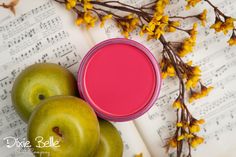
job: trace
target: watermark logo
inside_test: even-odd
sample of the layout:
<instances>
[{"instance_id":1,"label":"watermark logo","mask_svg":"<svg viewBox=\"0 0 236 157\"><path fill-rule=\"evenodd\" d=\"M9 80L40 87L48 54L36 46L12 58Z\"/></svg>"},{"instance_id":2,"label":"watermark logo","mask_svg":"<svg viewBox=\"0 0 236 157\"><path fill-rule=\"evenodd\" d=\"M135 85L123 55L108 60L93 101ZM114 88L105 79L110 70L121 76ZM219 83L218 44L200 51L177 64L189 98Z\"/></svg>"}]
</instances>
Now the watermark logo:
<instances>
[{"instance_id":1,"label":"watermark logo","mask_svg":"<svg viewBox=\"0 0 236 157\"><path fill-rule=\"evenodd\" d=\"M30 143L31 142L24 139L21 141L17 138L9 136L10 137L6 137L3 139L5 143L7 148L13 148L14 146L18 148L21 148L19 147L24 148L29 148L31 147Z\"/></svg>"},{"instance_id":2,"label":"watermark logo","mask_svg":"<svg viewBox=\"0 0 236 157\"><path fill-rule=\"evenodd\" d=\"M7 148L16 148L22 153L30 153L30 152L40 157L42 156L46 156L50 157L50 153L48 152L42 151L38 151L34 150L34 149L31 144L30 141L26 140L25 138L21 139L15 137L9 136L4 138L3 137L3 142L5 143ZM55 148L60 147L60 141L56 140L55 140L53 136L49 137L50 138L46 140L41 136L39 136L34 139L36 141L34 142L35 148L41 148L53 147ZM38 150L40 149L36 149Z\"/></svg>"},{"instance_id":3,"label":"watermark logo","mask_svg":"<svg viewBox=\"0 0 236 157\"><path fill-rule=\"evenodd\" d=\"M17 138L10 136L9 137L5 137L3 140L5 141L7 149L8 148L16 147L19 148L30 148L32 147L30 143L31 142L25 139L20 140ZM61 143L57 140L55 140L53 136L49 137L48 141L47 139L46 141L42 136L39 136L35 138L36 146L34 147L39 148L56 147L60 147L59 143Z\"/></svg>"}]
</instances>

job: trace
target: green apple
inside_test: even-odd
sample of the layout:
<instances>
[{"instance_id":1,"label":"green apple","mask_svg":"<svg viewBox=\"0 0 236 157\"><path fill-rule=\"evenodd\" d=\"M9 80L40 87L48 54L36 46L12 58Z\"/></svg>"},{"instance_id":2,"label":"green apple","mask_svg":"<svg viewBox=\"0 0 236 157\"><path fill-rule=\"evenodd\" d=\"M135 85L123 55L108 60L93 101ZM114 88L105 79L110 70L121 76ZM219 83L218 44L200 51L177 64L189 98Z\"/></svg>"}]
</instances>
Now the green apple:
<instances>
[{"instance_id":1,"label":"green apple","mask_svg":"<svg viewBox=\"0 0 236 157\"><path fill-rule=\"evenodd\" d=\"M38 63L40 64L35 64L28 67L19 74L15 81L13 85L12 92L12 98L13 106L15 107L16 111L25 122L27 122L29 118L31 113L37 104L38 104L43 100L49 97L57 95L77 95L77 90L76 81L72 73L63 67L56 64L50 63Z\"/></svg>"},{"instance_id":2,"label":"green apple","mask_svg":"<svg viewBox=\"0 0 236 157\"><path fill-rule=\"evenodd\" d=\"M100 132L100 143L98 147L97 151L94 157L122 157L123 151L123 143L120 135L118 131L110 122L100 119L99 118Z\"/></svg>"},{"instance_id":3,"label":"green apple","mask_svg":"<svg viewBox=\"0 0 236 157\"><path fill-rule=\"evenodd\" d=\"M32 113L28 125L28 130L27 135L34 153L38 157L92 157L96 151L99 143L100 137L100 132L99 123L95 113L92 109L87 103L80 99L75 97L69 96L55 96L47 99L41 102L35 109Z\"/></svg>"}]
</instances>

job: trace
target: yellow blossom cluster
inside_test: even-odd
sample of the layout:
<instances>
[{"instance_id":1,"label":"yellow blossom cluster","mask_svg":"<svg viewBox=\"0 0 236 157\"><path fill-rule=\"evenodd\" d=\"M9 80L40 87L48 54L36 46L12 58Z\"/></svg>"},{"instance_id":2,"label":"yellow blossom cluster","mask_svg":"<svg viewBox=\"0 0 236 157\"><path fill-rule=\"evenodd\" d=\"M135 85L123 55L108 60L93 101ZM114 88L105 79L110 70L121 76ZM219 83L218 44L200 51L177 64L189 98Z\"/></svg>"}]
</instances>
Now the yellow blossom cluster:
<instances>
[{"instance_id":1,"label":"yellow blossom cluster","mask_svg":"<svg viewBox=\"0 0 236 157\"><path fill-rule=\"evenodd\" d=\"M215 22L210 28L215 30L217 32L221 32L221 31L225 34L229 33L227 32L234 29L234 19L232 17L228 17L224 19L226 20L222 21L221 19L218 18L217 17Z\"/></svg>"},{"instance_id":2,"label":"yellow blossom cluster","mask_svg":"<svg viewBox=\"0 0 236 157\"><path fill-rule=\"evenodd\" d=\"M193 26L194 27L190 30L188 32L190 36L190 37L185 39L182 44L177 54L181 57L183 57L192 52L195 45L196 45L197 29L197 23L194 23Z\"/></svg>"},{"instance_id":3,"label":"yellow blossom cluster","mask_svg":"<svg viewBox=\"0 0 236 157\"><path fill-rule=\"evenodd\" d=\"M155 10L157 14L162 15L164 14L164 9L165 11L166 5L168 5L169 4L169 0L158 0L155 7Z\"/></svg>"},{"instance_id":4,"label":"yellow blossom cluster","mask_svg":"<svg viewBox=\"0 0 236 157\"><path fill-rule=\"evenodd\" d=\"M80 0L67 0L66 4L66 8L69 10L70 10L76 6L77 2L78 2L82 3L83 1L83 5L84 11L88 11L86 10L94 8L93 7L93 6L90 2L90 0L82 0L84 1Z\"/></svg>"},{"instance_id":5,"label":"yellow blossom cluster","mask_svg":"<svg viewBox=\"0 0 236 157\"><path fill-rule=\"evenodd\" d=\"M169 140L167 144L171 147L174 148L178 147L177 146L177 140L174 138L173 138Z\"/></svg>"},{"instance_id":6,"label":"yellow blossom cluster","mask_svg":"<svg viewBox=\"0 0 236 157\"><path fill-rule=\"evenodd\" d=\"M168 141L168 145L173 148L176 148L177 146L177 142L181 141L185 139L190 139L190 143L191 147L196 148L196 147L204 142L204 138L200 137L196 135L190 134L185 133L185 134L178 136L177 140L174 138Z\"/></svg>"},{"instance_id":7,"label":"yellow blossom cluster","mask_svg":"<svg viewBox=\"0 0 236 157\"><path fill-rule=\"evenodd\" d=\"M213 88L214 87L209 86L211 87L208 87L201 85L201 90L202 91L198 92L191 91L190 94L189 102L191 103L195 100L202 98L208 95Z\"/></svg>"},{"instance_id":8,"label":"yellow blossom cluster","mask_svg":"<svg viewBox=\"0 0 236 157\"><path fill-rule=\"evenodd\" d=\"M97 17L92 14L92 12L88 11L84 12L86 13L82 13L82 15L77 18L75 23L77 24L75 25L79 25L78 26L82 24L85 24L87 28L94 27L96 20L97 22Z\"/></svg>"},{"instance_id":9,"label":"yellow blossom cluster","mask_svg":"<svg viewBox=\"0 0 236 157\"><path fill-rule=\"evenodd\" d=\"M90 0L83 0L84 5L84 11L86 11L93 8L93 6L90 2ZM81 2L82 0L78 0Z\"/></svg>"},{"instance_id":10,"label":"yellow blossom cluster","mask_svg":"<svg viewBox=\"0 0 236 157\"><path fill-rule=\"evenodd\" d=\"M117 20L117 25L122 31L121 33L127 38L128 38L131 32L136 29L139 23L139 19L132 14L125 16L124 18L120 19Z\"/></svg>"},{"instance_id":11,"label":"yellow blossom cluster","mask_svg":"<svg viewBox=\"0 0 236 157\"><path fill-rule=\"evenodd\" d=\"M203 119L198 120L194 119L193 119L190 124L181 122L176 123L176 126L179 127L183 127L184 129L189 128L190 132L191 133L195 133L200 131L200 126L198 126L205 123L205 120Z\"/></svg>"},{"instance_id":12,"label":"yellow blossom cluster","mask_svg":"<svg viewBox=\"0 0 236 157\"><path fill-rule=\"evenodd\" d=\"M82 24L85 24L87 28L94 27L96 20L97 22L97 18L94 14L93 16L93 13L89 10L93 8L93 6L90 2L90 0L66 0L66 4L65 4L67 9L70 10L76 7L77 3L83 3L83 11L79 11L77 14L77 19L75 20L75 24L79 26Z\"/></svg>"},{"instance_id":13,"label":"yellow blossom cluster","mask_svg":"<svg viewBox=\"0 0 236 157\"><path fill-rule=\"evenodd\" d=\"M186 89L188 90L192 88L195 88L199 82L200 81L201 71L199 67L200 66L190 66L188 73L186 75L186 80L187 80L185 84L186 84Z\"/></svg>"},{"instance_id":14,"label":"yellow blossom cluster","mask_svg":"<svg viewBox=\"0 0 236 157\"><path fill-rule=\"evenodd\" d=\"M145 34L143 33L147 33L148 37L148 41L150 39L159 39L165 32L166 28L168 25L169 17L167 16L160 15L159 13L155 13L152 19L148 24L149 25L144 25L140 33L140 35Z\"/></svg>"},{"instance_id":15,"label":"yellow blossom cluster","mask_svg":"<svg viewBox=\"0 0 236 157\"><path fill-rule=\"evenodd\" d=\"M201 2L201 0L187 0L185 1L187 2L186 9L190 9L192 7L196 6L197 3Z\"/></svg>"},{"instance_id":16,"label":"yellow blossom cluster","mask_svg":"<svg viewBox=\"0 0 236 157\"><path fill-rule=\"evenodd\" d=\"M228 41L228 44L231 46L236 46L236 36L234 32L233 33L231 37Z\"/></svg>"},{"instance_id":17,"label":"yellow blossom cluster","mask_svg":"<svg viewBox=\"0 0 236 157\"><path fill-rule=\"evenodd\" d=\"M197 17L201 22L202 26L205 26L206 25L207 17L207 11L205 8L202 13L197 16Z\"/></svg>"},{"instance_id":18,"label":"yellow blossom cluster","mask_svg":"<svg viewBox=\"0 0 236 157\"><path fill-rule=\"evenodd\" d=\"M178 21L169 21L169 23L166 29L167 32L175 32L177 27L181 26L180 25L180 22Z\"/></svg>"},{"instance_id":19,"label":"yellow blossom cluster","mask_svg":"<svg viewBox=\"0 0 236 157\"><path fill-rule=\"evenodd\" d=\"M66 4L66 8L69 10L75 7L77 3L77 0L67 0Z\"/></svg>"},{"instance_id":20,"label":"yellow blossom cluster","mask_svg":"<svg viewBox=\"0 0 236 157\"><path fill-rule=\"evenodd\" d=\"M165 15L164 16L164 11L166 7L167 4L169 4L169 0L159 0L156 2L155 9L155 13L154 13L152 18L148 24L147 25L143 25L141 30L140 33L141 36L146 33L148 36L148 40L153 39L158 39L166 32L173 32L177 29L175 28L180 26L180 23L177 21L169 21L169 16Z\"/></svg>"},{"instance_id":21,"label":"yellow blossom cluster","mask_svg":"<svg viewBox=\"0 0 236 157\"><path fill-rule=\"evenodd\" d=\"M193 138L192 138L190 143L191 147L195 148L204 142L204 138L196 136Z\"/></svg>"},{"instance_id":22,"label":"yellow blossom cluster","mask_svg":"<svg viewBox=\"0 0 236 157\"><path fill-rule=\"evenodd\" d=\"M168 145L171 147L175 148L177 146L177 142L179 142L183 140L190 140L190 145L194 148L203 143L204 139L202 137L198 137L195 133L199 132L200 130L200 125L205 123L205 120L203 119L198 120L194 119L192 119L190 123L184 122L178 122L176 125L177 128L183 128L184 131L179 135L178 134L177 138L174 138L168 141Z\"/></svg>"},{"instance_id":23,"label":"yellow blossom cluster","mask_svg":"<svg viewBox=\"0 0 236 157\"><path fill-rule=\"evenodd\" d=\"M171 63L170 60L164 57L163 58L160 64L160 68L162 73L161 74L163 79L167 78L169 75L169 77L173 77L176 76L175 68L174 67Z\"/></svg>"},{"instance_id":24,"label":"yellow blossom cluster","mask_svg":"<svg viewBox=\"0 0 236 157\"><path fill-rule=\"evenodd\" d=\"M174 102L172 106L173 106L173 108L179 109L183 108L183 104L179 98L177 98Z\"/></svg>"}]
</instances>

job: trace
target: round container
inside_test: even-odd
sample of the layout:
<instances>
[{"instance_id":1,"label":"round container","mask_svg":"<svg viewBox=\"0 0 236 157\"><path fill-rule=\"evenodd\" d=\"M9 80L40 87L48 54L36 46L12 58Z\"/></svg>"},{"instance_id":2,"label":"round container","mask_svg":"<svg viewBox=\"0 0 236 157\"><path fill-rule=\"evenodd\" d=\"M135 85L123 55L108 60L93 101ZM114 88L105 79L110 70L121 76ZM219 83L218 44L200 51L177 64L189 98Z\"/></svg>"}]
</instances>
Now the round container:
<instances>
[{"instance_id":1,"label":"round container","mask_svg":"<svg viewBox=\"0 0 236 157\"><path fill-rule=\"evenodd\" d=\"M159 67L154 57L149 50L139 43L132 40L121 38L114 38L102 42L93 47L86 55L81 62L78 72L78 86L81 97L91 105L99 117L113 121L126 121L135 119L145 113L155 102L159 94L161 83L161 77Z\"/></svg>"}]
</instances>

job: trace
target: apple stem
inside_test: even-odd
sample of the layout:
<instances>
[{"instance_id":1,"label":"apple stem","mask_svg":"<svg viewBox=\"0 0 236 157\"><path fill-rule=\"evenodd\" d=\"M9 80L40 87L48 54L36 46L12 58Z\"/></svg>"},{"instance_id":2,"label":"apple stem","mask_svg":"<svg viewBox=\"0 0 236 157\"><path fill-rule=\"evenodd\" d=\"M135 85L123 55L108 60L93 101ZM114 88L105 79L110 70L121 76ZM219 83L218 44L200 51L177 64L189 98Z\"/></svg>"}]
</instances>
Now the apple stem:
<instances>
[{"instance_id":1,"label":"apple stem","mask_svg":"<svg viewBox=\"0 0 236 157\"><path fill-rule=\"evenodd\" d=\"M53 132L55 132L58 136L62 137L62 133L60 133L60 131L59 127L54 127L52 128Z\"/></svg>"},{"instance_id":2,"label":"apple stem","mask_svg":"<svg viewBox=\"0 0 236 157\"><path fill-rule=\"evenodd\" d=\"M45 96L41 94L37 97L41 100L44 100L45 98Z\"/></svg>"}]
</instances>

